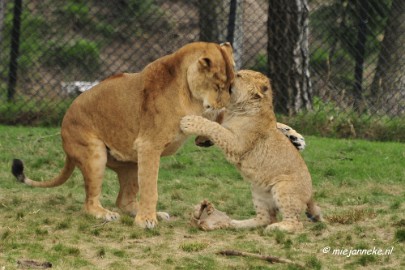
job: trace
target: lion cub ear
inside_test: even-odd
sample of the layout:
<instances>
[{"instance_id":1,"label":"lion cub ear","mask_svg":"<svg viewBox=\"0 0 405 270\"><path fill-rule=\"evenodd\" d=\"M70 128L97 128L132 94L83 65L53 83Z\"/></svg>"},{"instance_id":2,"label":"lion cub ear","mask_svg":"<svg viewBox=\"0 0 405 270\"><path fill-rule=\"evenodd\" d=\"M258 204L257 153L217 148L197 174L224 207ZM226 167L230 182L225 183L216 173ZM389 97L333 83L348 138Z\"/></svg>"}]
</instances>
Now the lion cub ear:
<instances>
[{"instance_id":1,"label":"lion cub ear","mask_svg":"<svg viewBox=\"0 0 405 270\"><path fill-rule=\"evenodd\" d=\"M269 87L266 85L264 85L260 87L259 91L256 92L254 96L255 99L259 99L263 98L265 93L269 90Z\"/></svg>"},{"instance_id":2,"label":"lion cub ear","mask_svg":"<svg viewBox=\"0 0 405 270\"><path fill-rule=\"evenodd\" d=\"M264 97L263 93L260 92L256 92L254 95L254 99L260 99Z\"/></svg>"},{"instance_id":3,"label":"lion cub ear","mask_svg":"<svg viewBox=\"0 0 405 270\"><path fill-rule=\"evenodd\" d=\"M198 60L199 66L202 70L210 70L211 66L212 66L212 62L210 58L204 57L202 57Z\"/></svg>"}]
</instances>

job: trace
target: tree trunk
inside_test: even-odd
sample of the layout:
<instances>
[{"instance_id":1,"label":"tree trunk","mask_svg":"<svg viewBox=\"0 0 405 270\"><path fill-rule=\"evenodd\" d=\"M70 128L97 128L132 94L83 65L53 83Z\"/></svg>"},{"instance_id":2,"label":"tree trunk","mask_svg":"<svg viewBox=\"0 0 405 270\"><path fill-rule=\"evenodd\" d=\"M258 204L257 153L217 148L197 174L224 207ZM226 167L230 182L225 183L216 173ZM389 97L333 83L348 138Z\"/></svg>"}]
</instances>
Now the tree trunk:
<instances>
[{"instance_id":1,"label":"tree trunk","mask_svg":"<svg viewBox=\"0 0 405 270\"><path fill-rule=\"evenodd\" d=\"M290 115L294 114L304 108L309 110L313 107L311 103L312 87L310 78L309 67L308 30L308 20L309 10L307 0L293 0L289 1L277 0L269 0L268 23L268 61L269 75L275 95L275 107L277 112L286 113Z\"/></svg>"},{"instance_id":2,"label":"tree trunk","mask_svg":"<svg viewBox=\"0 0 405 270\"><path fill-rule=\"evenodd\" d=\"M371 93L376 109L382 112L397 115L405 112L405 104L402 102L405 95L405 25L405 1L401 0L393 0L384 35L376 70L371 89Z\"/></svg>"},{"instance_id":3,"label":"tree trunk","mask_svg":"<svg viewBox=\"0 0 405 270\"><path fill-rule=\"evenodd\" d=\"M20 39L21 17L22 11L22 0L15 0L14 4L13 13L13 26L11 34L11 46L10 61L9 70L8 91L7 96L9 101L14 101L15 92L17 81L17 73Z\"/></svg>"},{"instance_id":4,"label":"tree trunk","mask_svg":"<svg viewBox=\"0 0 405 270\"><path fill-rule=\"evenodd\" d=\"M227 41L231 42L234 50L234 54L235 66L236 70L238 70L242 67L243 45L244 39L243 26L244 20L243 16L244 12L244 3L243 5L244 0L230 0L230 6L228 26L228 30Z\"/></svg>"},{"instance_id":5,"label":"tree trunk","mask_svg":"<svg viewBox=\"0 0 405 270\"><path fill-rule=\"evenodd\" d=\"M207 0L199 2L199 16L200 40L202 41L213 42L217 42L219 36L219 32L218 25L216 21L216 15L214 11L213 12L213 7L217 6L217 4L218 0Z\"/></svg>"},{"instance_id":6,"label":"tree trunk","mask_svg":"<svg viewBox=\"0 0 405 270\"><path fill-rule=\"evenodd\" d=\"M0 0L0 44L4 44L1 42L3 42L2 37L3 39L3 30L5 15L5 10L6 6L5 4L5 0Z\"/></svg>"},{"instance_id":7,"label":"tree trunk","mask_svg":"<svg viewBox=\"0 0 405 270\"><path fill-rule=\"evenodd\" d=\"M355 47L355 65L354 76L355 80L354 85L354 109L360 112L364 111L363 110L363 90L362 86L363 82L363 76L364 64L366 49L366 41L368 29L367 24L369 20L369 7L368 0L361 0L358 2L357 11L358 16L357 41Z\"/></svg>"}]
</instances>

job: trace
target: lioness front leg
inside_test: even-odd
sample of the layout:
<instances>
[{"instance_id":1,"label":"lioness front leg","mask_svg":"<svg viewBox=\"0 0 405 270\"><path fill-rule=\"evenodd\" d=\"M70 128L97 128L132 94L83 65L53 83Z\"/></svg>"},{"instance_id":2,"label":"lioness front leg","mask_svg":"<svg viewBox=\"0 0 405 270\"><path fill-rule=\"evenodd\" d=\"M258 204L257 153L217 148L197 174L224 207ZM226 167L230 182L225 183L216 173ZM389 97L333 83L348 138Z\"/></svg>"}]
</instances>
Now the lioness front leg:
<instances>
[{"instance_id":1,"label":"lioness front leg","mask_svg":"<svg viewBox=\"0 0 405 270\"><path fill-rule=\"evenodd\" d=\"M158 224L156 209L158 198L157 182L161 151L148 142L137 142L138 159L138 181L140 198L138 211L135 218L135 222L139 227L152 229Z\"/></svg>"},{"instance_id":2,"label":"lioness front leg","mask_svg":"<svg viewBox=\"0 0 405 270\"><path fill-rule=\"evenodd\" d=\"M182 118L180 126L182 130L185 134L192 135L200 135L208 137L213 143L224 151L229 159L232 161L234 155L238 157L238 154L241 150L241 142L238 140L236 135L230 131L219 124L199 116L186 116Z\"/></svg>"}]
</instances>

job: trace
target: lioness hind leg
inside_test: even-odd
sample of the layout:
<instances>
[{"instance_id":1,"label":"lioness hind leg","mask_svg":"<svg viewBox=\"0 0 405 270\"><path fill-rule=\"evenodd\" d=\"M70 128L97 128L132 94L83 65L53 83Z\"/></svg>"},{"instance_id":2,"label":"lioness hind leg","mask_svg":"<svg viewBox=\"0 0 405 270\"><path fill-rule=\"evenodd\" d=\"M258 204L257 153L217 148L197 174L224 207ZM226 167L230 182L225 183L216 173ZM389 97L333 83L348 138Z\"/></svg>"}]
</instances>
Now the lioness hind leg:
<instances>
[{"instance_id":1,"label":"lioness hind leg","mask_svg":"<svg viewBox=\"0 0 405 270\"><path fill-rule=\"evenodd\" d=\"M106 164L107 160L107 155L106 151L105 146L101 141L94 141L89 143L87 147L82 152L83 156L81 156L78 165L84 177L86 194L86 199L84 207L87 213L96 217L97 218L103 218L108 221L115 220L119 218L119 214L108 210L103 208L100 202L100 198L103 178Z\"/></svg>"},{"instance_id":2,"label":"lioness hind leg","mask_svg":"<svg viewBox=\"0 0 405 270\"><path fill-rule=\"evenodd\" d=\"M137 194L139 190L138 177L138 165L135 163L130 163L117 167L110 168L117 173L120 185L120 190L116 201L116 205L123 211L134 217L135 217L138 211L139 205L137 198ZM170 220L170 215L165 212L157 212L158 217L163 220Z\"/></svg>"},{"instance_id":3,"label":"lioness hind leg","mask_svg":"<svg viewBox=\"0 0 405 270\"><path fill-rule=\"evenodd\" d=\"M139 190L138 179L138 167L136 163L130 163L114 168L112 168L117 174L119 180L120 188L118 196L116 202L117 207L119 207L122 211L127 213L132 216L135 217L138 210L137 194Z\"/></svg>"}]
</instances>

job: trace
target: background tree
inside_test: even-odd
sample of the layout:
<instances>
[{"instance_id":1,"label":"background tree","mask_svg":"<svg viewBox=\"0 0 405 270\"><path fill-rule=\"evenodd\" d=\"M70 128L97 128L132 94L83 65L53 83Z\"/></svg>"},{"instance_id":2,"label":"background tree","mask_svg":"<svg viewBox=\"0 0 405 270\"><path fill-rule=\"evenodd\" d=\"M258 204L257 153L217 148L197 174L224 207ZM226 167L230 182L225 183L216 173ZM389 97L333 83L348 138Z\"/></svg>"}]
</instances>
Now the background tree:
<instances>
[{"instance_id":1,"label":"background tree","mask_svg":"<svg viewBox=\"0 0 405 270\"><path fill-rule=\"evenodd\" d=\"M405 14L405 1L401 0L393 0L390 11L383 39L376 70L371 89L372 96L375 101L379 101L380 105L386 106L387 110L393 111L396 108L401 110L405 110L405 104L398 104L395 100L395 95L401 96L399 95L405 96ZM398 106L402 106L402 108L397 108ZM386 103L390 101L390 105Z\"/></svg>"},{"instance_id":2,"label":"background tree","mask_svg":"<svg viewBox=\"0 0 405 270\"><path fill-rule=\"evenodd\" d=\"M216 21L216 14L215 9L216 8L212 9L218 5L219 0L207 0L205 1L201 1L198 3L199 7L199 14L200 20L199 18L200 39L201 41L216 42L219 37L219 26Z\"/></svg>"},{"instance_id":3,"label":"background tree","mask_svg":"<svg viewBox=\"0 0 405 270\"><path fill-rule=\"evenodd\" d=\"M366 54L366 41L368 30L369 30L367 24L369 20L369 0L359 0L357 4L357 25L357 40L354 49L355 66L354 71L354 106L357 110L362 111L363 101L363 79L364 65Z\"/></svg>"},{"instance_id":4,"label":"background tree","mask_svg":"<svg viewBox=\"0 0 405 270\"><path fill-rule=\"evenodd\" d=\"M199 9L199 25L200 33L199 40L204 41L221 43L227 41L233 45L236 68L237 69L241 68L242 64L243 46L244 41L243 28L243 20L244 22L243 14L244 6L243 4L244 0L209 0L205 1L200 1L196 2Z\"/></svg>"},{"instance_id":5,"label":"background tree","mask_svg":"<svg viewBox=\"0 0 405 270\"><path fill-rule=\"evenodd\" d=\"M3 29L5 14L5 2L4 0L0 0L0 44L2 44L3 33Z\"/></svg>"},{"instance_id":6,"label":"background tree","mask_svg":"<svg viewBox=\"0 0 405 270\"><path fill-rule=\"evenodd\" d=\"M308 31L308 17L309 9L307 0L295 0L291 1L275 0L269 0L268 19L268 64L269 76L272 82L273 90L275 94L275 105L276 111L283 113L294 114L304 108L308 110L312 108L311 100L312 88L310 77L309 68Z\"/></svg>"}]
</instances>

